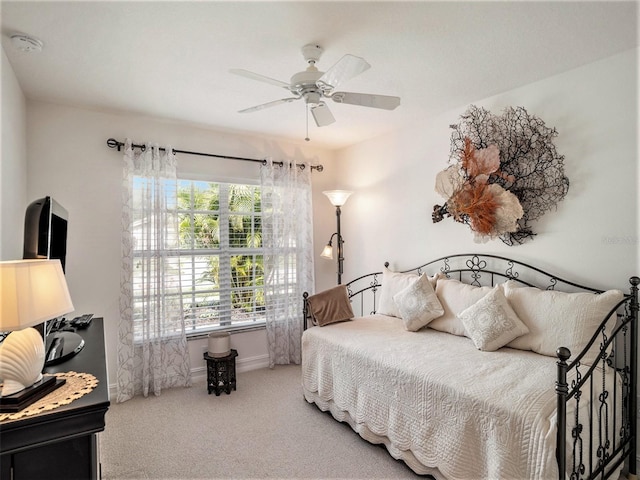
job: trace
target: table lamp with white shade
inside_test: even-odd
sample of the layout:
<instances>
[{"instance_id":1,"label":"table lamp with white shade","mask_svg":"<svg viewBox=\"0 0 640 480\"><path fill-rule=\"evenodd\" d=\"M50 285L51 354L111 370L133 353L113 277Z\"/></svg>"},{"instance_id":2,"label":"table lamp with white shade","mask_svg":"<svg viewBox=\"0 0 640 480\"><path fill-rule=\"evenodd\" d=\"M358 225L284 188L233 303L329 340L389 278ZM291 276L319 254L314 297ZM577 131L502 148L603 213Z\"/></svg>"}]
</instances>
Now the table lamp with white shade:
<instances>
[{"instance_id":1,"label":"table lamp with white shade","mask_svg":"<svg viewBox=\"0 0 640 480\"><path fill-rule=\"evenodd\" d=\"M0 393L0 411L19 411L65 383L54 376L43 376L41 372L44 366L45 350L43 338L37 330L32 327L70 312L74 310L62 268L59 260L18 260L0 262L0 332L11 332L0 345L0 379L2 386Z\"/></svg>"}]
</instances>

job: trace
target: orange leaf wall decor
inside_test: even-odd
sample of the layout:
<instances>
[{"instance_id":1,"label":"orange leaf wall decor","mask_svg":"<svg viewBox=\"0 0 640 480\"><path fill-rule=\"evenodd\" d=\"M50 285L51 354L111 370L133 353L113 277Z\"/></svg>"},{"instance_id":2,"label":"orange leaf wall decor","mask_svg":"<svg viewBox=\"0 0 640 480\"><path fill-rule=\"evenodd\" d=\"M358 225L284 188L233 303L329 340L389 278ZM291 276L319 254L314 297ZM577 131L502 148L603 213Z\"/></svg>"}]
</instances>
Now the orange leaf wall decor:
<instances>
[{"instance_id":1,"label":"orange leaf wall decor","mask_svg":"<svg viewBox=\"0 0 640 480\"><path fill-rule=\"evenodd\" d=\"M502 115L497 116L484 109L472 105L461 117L460 123L452 126L450 158L451 165L436 176L436 190L447 202L443 205L435 205L432 216L433 222L438 222L447 217L468 225L473 232L477 241L499 238L507 245L521 244L535 236L530 223L552 208L565 197L569 187L569 179L564 175L563 156L558 154L552 140L557 134L555 129L546 127L540 119L527 113L523 107L505 109Z\"/></svg>"}]
</instances>

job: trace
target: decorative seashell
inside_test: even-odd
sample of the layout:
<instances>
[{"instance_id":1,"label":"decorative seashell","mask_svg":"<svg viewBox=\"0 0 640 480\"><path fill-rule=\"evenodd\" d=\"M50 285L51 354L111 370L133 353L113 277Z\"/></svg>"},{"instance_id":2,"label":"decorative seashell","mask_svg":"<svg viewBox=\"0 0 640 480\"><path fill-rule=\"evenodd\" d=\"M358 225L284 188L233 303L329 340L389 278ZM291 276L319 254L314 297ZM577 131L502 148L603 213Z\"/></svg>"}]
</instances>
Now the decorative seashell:
<instances>
[{"instance_id":1,"label":"decorative seashell","mask_svg":"<svg viewBox=\"0 0 640 480\"><path fill-rule=\"evenodd\" d=\"M0 378L3 382L1 396L10 395L30 386L41 379L45 355L43 339L35 328L28 328L10 333L0 345Z\"/></svg>"}]
</instances>

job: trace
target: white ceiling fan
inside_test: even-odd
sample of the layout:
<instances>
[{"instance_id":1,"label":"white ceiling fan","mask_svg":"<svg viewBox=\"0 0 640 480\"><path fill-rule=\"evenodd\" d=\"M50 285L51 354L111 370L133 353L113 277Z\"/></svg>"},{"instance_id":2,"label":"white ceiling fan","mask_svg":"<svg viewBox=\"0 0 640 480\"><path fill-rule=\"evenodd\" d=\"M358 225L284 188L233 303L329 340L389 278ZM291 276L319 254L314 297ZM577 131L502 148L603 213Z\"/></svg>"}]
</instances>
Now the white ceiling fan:
<instances>
[{"instance_id":1,"label":"white ceiling fan","mask_svg":"<svg viewBox=\"0 0 640 480\"><path fill-rule=\"evenodd\" d=\"M238 111L241 113L249 113L281 104L303 99L311 112L316 123L320 127L331 124L336 121L323 99L332 99L334 102L390 110L394 109L400 105L400 98L395 96L377 95L373 94L333 91L341 84L370 68L369 64L362 58L349 54L345 55L335 64L325 72L319 71L315 65L324 50L318 45L310 44L302 47L302 53L308 64L307 69L293 75L288 83L242 69L231 69L230 72L248 78L260 81L286 89L295 96L280 99Z\"/></svg>"}]
</instances>

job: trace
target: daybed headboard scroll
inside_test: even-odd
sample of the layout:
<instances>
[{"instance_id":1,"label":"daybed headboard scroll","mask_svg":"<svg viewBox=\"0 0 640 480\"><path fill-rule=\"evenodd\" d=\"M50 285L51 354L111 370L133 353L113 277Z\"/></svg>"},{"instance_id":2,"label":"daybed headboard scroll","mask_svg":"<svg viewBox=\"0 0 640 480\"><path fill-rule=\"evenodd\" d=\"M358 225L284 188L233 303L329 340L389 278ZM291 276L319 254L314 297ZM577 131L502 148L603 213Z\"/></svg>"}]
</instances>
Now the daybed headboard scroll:
<instances>
[{"instance_id":1,"label":"daybed headboard scroll","mask_svg":"<svg viewBox=\"0 0 640 480\"><path fill-rule=\"evenodd\" d=\"M558 289L569 292L588 292L599 293L603 291L596 288L578 284L558 277L528 264L504 257L488 254L472 254L451 255L440 258L401 272L434 275L439 273L476 286L492 286L510 279L525 285L551 290ZM351 300L354 313L358 316L373 314L377 311L380 289L382 282L383 272L375 272L356 278L346 284ZM385 267L389 268L389 262L385 262Z\"/></svg>"}]
</instances>

